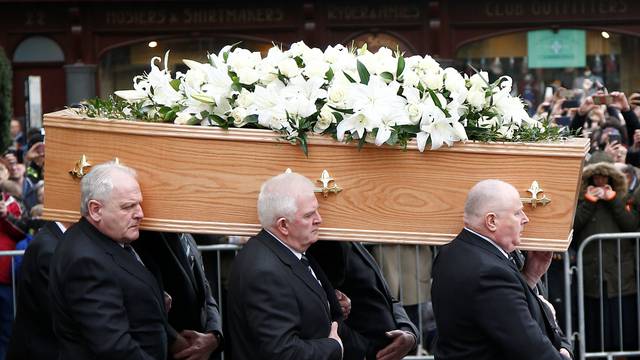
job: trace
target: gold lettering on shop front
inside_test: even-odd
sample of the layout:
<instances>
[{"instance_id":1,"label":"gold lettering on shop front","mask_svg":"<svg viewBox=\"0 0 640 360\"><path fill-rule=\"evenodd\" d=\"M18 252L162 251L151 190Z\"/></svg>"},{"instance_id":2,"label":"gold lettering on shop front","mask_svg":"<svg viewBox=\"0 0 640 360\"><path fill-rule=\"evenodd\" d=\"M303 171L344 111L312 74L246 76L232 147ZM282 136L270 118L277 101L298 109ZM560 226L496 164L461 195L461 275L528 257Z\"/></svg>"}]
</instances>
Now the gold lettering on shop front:
<instances>
[{"instance_id":1,"label":"gold lettering on shop front","mask_svg":"<svg viewBox=\"0 0 640 360\"><path fill-rule=\"evenodd\" d=\"M125 26L135 25L142 26L171 24L174 25L198 25L231 24L272 23L282 22L285 17L283 10L275 8L239 9L201 9L187 8L177 12L171 12L167 10L123 10L107 11L105 14L105 21L107 25L114 26Z\"/></svg>"},{"instance_id":2,"label":"gold lettering on shop front","mask_svg":"<svg viewBox=\"0 0 640 360\"><path fill-rule=\"evenodd\" d=\"M533 1L490 1L485 4L483 10L486 17L494 18L518 16L578 16L601 15L619 15L626 14L628 10L628 0L535 0Z\"/></svg>"},{"instance_id":3,"label":"gold lettering on shop front","mask_svg":"<svg viewBox=\"0 0 640 360\"><path fill-rule=\"evenodd\" d=\"M413 5L392 5L373 7L363 5L361 6L330 6L328 9L328 19L331 21L360 21L383 20L419 20L421 15L420 7Z\"/></svg>"},{"instance_id":4,"label":"gold lettering on shop front","mask_svg":"<svg viewBox=\"0 0 640 360\"><path fill-rule=\"evenodd\" d=\"M223 24L240 24L263 23L276 23L284 21L284 14L283 10L274 8L244 9L190 9L188 8L183 10L183 14L182 23L186 25L200 25Z\"/></svg>"}]
</instances>

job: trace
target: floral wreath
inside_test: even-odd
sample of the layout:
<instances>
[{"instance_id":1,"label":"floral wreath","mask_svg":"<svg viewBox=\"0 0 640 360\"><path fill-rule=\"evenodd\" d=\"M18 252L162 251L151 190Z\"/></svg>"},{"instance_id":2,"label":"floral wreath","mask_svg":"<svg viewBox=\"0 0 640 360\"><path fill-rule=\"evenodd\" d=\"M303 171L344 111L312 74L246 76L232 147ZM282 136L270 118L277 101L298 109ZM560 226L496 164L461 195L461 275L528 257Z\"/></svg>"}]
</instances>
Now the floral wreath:
<instances>
[{"instance_id":1,"label":"floral wreath","mask_svg":"<svg viewBox=\"0 0 640 360\"><path fill-rule=\"evenodd\" d=\"M474 140L487 141L527 141L558 140L561 130L549 125L548 119L534 119L529 116L520 98L512 95L512 79L505 75L490 84L487 72L480 71L469 77L450 67L443 69L430 55L405 57L384 47L373 53L365 46L349 49L341 45L327 47L324 51L298 42L285 51L276 45L270 48L266 56L232 45L226 46L217 54L208 54L208 64L184 59L189 69L186 73L171 74L167 67L169 52L164 55L164 70L156 64L163 60L157 56L150 60L151 71L133 78L133 90L115 91L117 98L88 100L80 111L88 116L208 126L265 128L280 132L287 141L299 144L307 155L307 133L329 134L339 141L358 141L359 146L369 143L406 146L414 137L420 152L426 148L437 149L444 144L451 146L458 141Z\"/></svg>"}]
</instances>

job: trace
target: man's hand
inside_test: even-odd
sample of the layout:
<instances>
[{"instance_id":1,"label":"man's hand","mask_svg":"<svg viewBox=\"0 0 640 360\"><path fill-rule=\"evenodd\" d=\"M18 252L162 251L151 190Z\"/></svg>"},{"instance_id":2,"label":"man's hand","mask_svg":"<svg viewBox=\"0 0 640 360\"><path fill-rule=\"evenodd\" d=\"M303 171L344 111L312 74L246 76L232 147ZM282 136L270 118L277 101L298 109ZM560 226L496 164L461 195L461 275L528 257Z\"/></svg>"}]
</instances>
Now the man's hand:
<instances>
[{"instance_id":1,"label":"man's hand","mask_svg":"<svg viewBox=\"0 0 640 360\"><path fill-rule=\"evenodd\" d=\"M175 359L200 360L208 360L210 356L219 346L218 338L213 333L202 333L191 330L184 330L179 334L186 339L189 344L187 348L173 355Z\"/></svg>"},{"instance_id":2,"label":"man's hand","mask_svg":"<svg viewBox=\"0 0 640 360\"><path fill-rule=\"evenodd\" d=\"M331 328L330 333L328 337L329 338L336 340L339 344L341 349L342 354L344 354L344 347L341 339L338 334L338 323L334 321L334 322L331 323Z\"/></svg>"},{"instance_id":3,"label":"man's hand","mask_svg":"<svg viewBox=\"0 0 640 360\"><path fill-rule=\"evenodd\" d=\"M630 109L629 103L626 96L623 92L619 92L615 91L610 93L612 97L612 101L611 106L612 106L616 107L622 111L629 111Z\"/></svg>"},{"instance_id":4,"label":"man's hand","mask_svg":"<svg viewBox=\"0 0 640 360\"><path fill-rule=\"evenodd\" d=\"M347 319L351 309L351 301L345 294L340 291L336 289L335 292L336 292L336 296L340 305L341 310L345 320L346 319Z\"/></svg>"},{"instance_id":5,"label":"man's hand","mask_svg":"<svg viewBox=\"0 0 640 360\"><path fill-rule=\"evenodd\" d=\"M529 251L527 254L527 258L523 270L523 275L527 282L530 288L534 288L544 273L546 273L550 265L552 258L553 252L549 251Z\"/></svg>"},{"instance_id":6,"label":"man's hand","mask_svg":"<svg viewBox=\"0 0 640 360\"><path fill-rule=\"evenodd\" d=\"M376 360L400 360L415 346L416 338L411 333L400 330L393 330L384 334L389 338L392 339L391 343L376 353Z\"/></svg>"},{"instance_id":7,"label":"man's hand","mask_svg":"<svg viewBox=\"0 0 640 360\"><path fill-rule=\"evenodd\" d=\"M572 358L570 353L567 349L563 348L562 347L559 351L562 356L569 360L573 359Z\"/></svg>"},{"instance_id":8,"label":"man's hand","mask_svg":"<svg viewBox=\"0 0 640 360\"><path fill-rule=\"evenodd\" d=\"M41 166L44 161L44 155L45 157L44 150L45 144L42 142L38 142L34 144L30 148L25 155L25 161L28 162L34 161L37 165Z\"/></svg>"},{"instance_id":9,"label":"man's hand","mask_svg":"<svg viewBox=\"0 0 640 360\"><path fill-rule=\"evenodd\" d=\"M638 150L640 149L640 129L636 129L634 132L633 137L633 143L632 148L637 151Z\"/></svg>"},{"instance_id":10,"label":"man's hand","mask_svg":"<svg viewBox=\"0 0 640 360\"><path fill-rule=\"evenodd\" d=\"M188 342L182 335L178 334L177 333L177 337L175 340L171 345L169 350L172 354L176 354L189 347L189 343Z\"/></svg>"},{"instance_id":11,"label":"man's hand","mask_svg":"<svg viewBox=\"0 0 640 360\"><path fill-rule=\"evenodd\" d=\"M615 162L625 163L626 157L628 151L625 146L616 141L615 142L606 144L604 151L608 154L613 158Z\"/></svg>"},{"instance_id":12,"label":"man's hand","mask_svg":"<svg viewBox=\"0 0 640 360\"><path fill-rule=\"evenodd\" d=\"M591 96L589 96L584 99L581 103L579 108L578 109L578 114L582 116L586 116L590 111L599 107L599 105L595 105Z\"/></svg>"}]
</instances>

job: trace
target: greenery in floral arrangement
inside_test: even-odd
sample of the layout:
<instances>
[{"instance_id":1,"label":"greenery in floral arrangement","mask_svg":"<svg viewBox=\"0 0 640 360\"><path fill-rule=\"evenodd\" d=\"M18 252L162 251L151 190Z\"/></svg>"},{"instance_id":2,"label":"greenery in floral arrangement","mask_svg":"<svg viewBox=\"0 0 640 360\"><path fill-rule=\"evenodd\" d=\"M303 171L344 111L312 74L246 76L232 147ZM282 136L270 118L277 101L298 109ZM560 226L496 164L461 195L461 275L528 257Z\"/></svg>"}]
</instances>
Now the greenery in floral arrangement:
<instances>
[{"instance_id":1,"label":"greenery in floral arrangement","mask_svg":"<svg viewBox=\"0 0 640 360\"><path fill-rule=\"evenodd\" d=\"M11 144L10 128L10 124L12 116L12 73L10 61L6 56L4 50L0 47L0 152L4 153Z\"/></svg>"},{"instance_id":2,"label":"greenery in floral arrangement","mask_svg":"<svg viewBox=\"0 0 640 360\"><path fill-rule=\"evenodd\" d=\"M189 70L185 73L171 74L167 69L169 51L164 56L164 70L157 65L163 60L155 56L151 61L151 71L133 78L133 90L115 91L116 98L106 100L94 99L83 105L82 112L88 116L209 126L266 128L281 133L285 140L300 144L306 155L308 133L328 134L340 141L357 141L360 146L369 143L406 146L414 138L421 152L428 146L433 149L467 140L492 141L533 141L556 140L561 137L560 129L550 125L548 119L532 119L527 113L521 100L511 94L513 82L509 76L503 76L493 83L488 83L488 73L480 71L470 77L461 75L455 68L443 68L428 55L407 57L383 47L374 54L365 47L349 49L340 45L322 50L298 42L285 51L277 46L272 47L266 56L233 45L224 47L218 54L208 54L208 64L183 59Z\"/></svg>"}]
</instances>

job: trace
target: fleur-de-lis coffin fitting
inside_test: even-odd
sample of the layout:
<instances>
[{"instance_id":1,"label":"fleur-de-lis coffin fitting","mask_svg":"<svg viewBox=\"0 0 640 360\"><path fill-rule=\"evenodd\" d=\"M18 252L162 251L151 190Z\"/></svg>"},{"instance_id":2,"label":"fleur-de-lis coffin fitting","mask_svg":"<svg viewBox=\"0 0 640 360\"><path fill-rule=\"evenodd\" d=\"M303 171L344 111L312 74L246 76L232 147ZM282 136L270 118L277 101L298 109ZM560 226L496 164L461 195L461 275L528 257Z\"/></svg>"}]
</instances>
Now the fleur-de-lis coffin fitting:
<instances>
[{"instance_id":1,"label":"fleur-de-lis coffin fitting","mask_svg":"<svg viewBox=\"0 0 640 360\"><path fill-rule=\"evenodd\" d=\"M74 177L78 179L80 179L85 175L87 174L86 168L90 167L93 165L88 162L86 157L83 153L80 159L80 160L76 162L75 166L73 169L69 170L69 174Z\"/></svg>"},{"instance_id":2,"label":"fleur-de-lis coffin fitting","mask_svg":"<svg viewBox=\"0 0 640 360\"><path fill-rule=\"evenodd\" d=\"M330 176L326 168L322 173L320 178L316 181L322 183L324 185L320 188L315 188L314 191L316 193L322 193L326 199L330 193L340 193L343 189L336 184L334 179ZM289 168L285 169L285 173L290 173L293 171ZM330 185L331 181L334 183Z\"/></svg>"},{"instance_id":3,"label":"fleur-de-lis coffin fitting","mask_svg":"<svg viewBox=\"0 0 640 360\"><path fill-rule=\"evenodd\" d=\"M531 204L531 207L535 209L538 204L545 206L551 202L551 201L546 195L542 194L542 198L538 195L544 192L544 191L539 185L537 181L533 181L530 187L527 191L531 194L531 198L519 198L523 204Z\"/></svg>"},{"instance_id":4,"label":"fleur-de-lis coffin fitting","mask_svg":"<svg viewBox=\"0 0 640 360\"><path fill-rule=\"evenodd\" d=\"M326 199L330 193L338 193L342 191L342 188L338 186L333 178L329 174L325 168L322 173L320 178L316 181L322 183L322 188L317 188L313 191L317 193L322 193ZM333 183L330 185L331 181Z\"/></svg>"}]
</instances>

